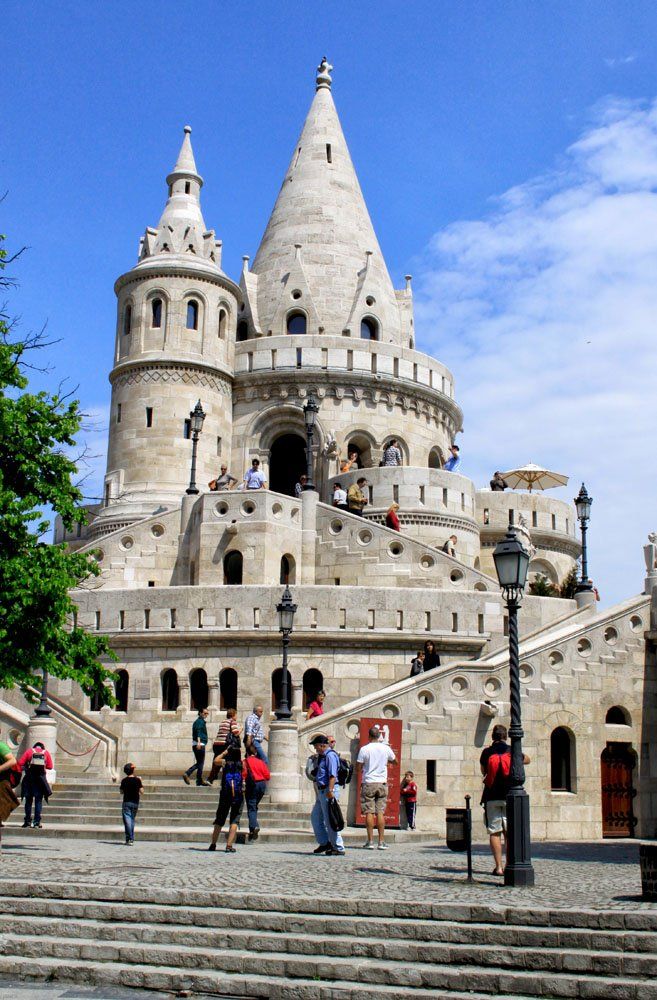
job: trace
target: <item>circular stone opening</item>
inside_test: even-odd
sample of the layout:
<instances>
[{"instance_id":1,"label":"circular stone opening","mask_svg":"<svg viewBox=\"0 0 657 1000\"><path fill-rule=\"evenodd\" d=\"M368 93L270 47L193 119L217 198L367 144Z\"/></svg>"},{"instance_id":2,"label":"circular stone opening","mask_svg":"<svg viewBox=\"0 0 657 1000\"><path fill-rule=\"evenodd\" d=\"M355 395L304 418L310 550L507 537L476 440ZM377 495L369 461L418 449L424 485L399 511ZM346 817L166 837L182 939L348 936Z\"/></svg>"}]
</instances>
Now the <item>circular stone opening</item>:
<instances>
[{"instance_id":1,"label":"circular stone opening","mask_svg":"<svg viewBox=\"0 0 657 1000\"><path fill-rule=\"evenodd\" d=\"M501 681L495 677L488 677L484 683L484 690L487 695L494 696L500 693L502 689Z\"/></svg>"},{"instance_id":2,"label":"circular stone opening","mask_svg":"<svg viewBox=\"0 0 657 1000\"><path fill-rule=\"evenodd\" d=\"M343 529L344 525L342 521L338 519L334 519L330 524L329 529L332 534L336 535L340 533Z\"/></svg>"},{"instance_id":3,"label":"circular stone opening","mask_svg":"<svg viewBox=\"0 0 657 1000\"><path fill-rule=\"evenodd\" d=\"M557 650L552 650L548 656L548 661L551 666L556 668L564 662L564 658L562 653Z\"/></svg>"},{"instance_id":4,"label":"circular stone opening","mask_svg":"<svg viewBox=\"0 0 657 1000\"><path fill-rule=\"evenodd\" d=\"M403 553L404 549L403 545L398 542L393 542L389 544L388 549L390 556L395 557L399 557Z\"/></svg>"},{"instance_id":5,"label":"circular stone opening","mask_svg":"<svg viewBox=\"0 0 657 1000\"><path fill-rule=\"evenodd\" d=\"M461 695L467 692L470 686L466 677L458 676L451 681L451 690L456 695Z\"/></svg>"},{"instance_id":6,"label":"circular stone opening","mask_svg":"<svg viewBox=\"0 0 657 1000\"><path fill-rule=\"evenodd\" d=\"M426 554L421 557L420 561L420 565L422 569L429 570L434 567L435 563L435 559L431 556Z\"/></svg>"},{"instance_id":7,"label":"circular stone opening","mask_svg":"<svg viewBox=\"0 0 657 1000\"><path fill-rule=\"evenodd\" d=\"M229 505L224 501L220 501L215 506L215 512L217 516L225 516L229 509Z\"/></svg>"},{"instance_id":8,"label":"circular stone opening","mask_svg":"<svg viewBox=\"0 0 657 1000\"><path fill-rule=\"evenodd\" d=\"M366 297L366 304L370 307L374 305L376 300L372 295Z\"/></svg>"},{"instance_id":9,"label":"circular stone opening","mask_svg":"<svg viewBox=\"0 0 657 1000\"><path fill-rule=\"evenodd\" d=\"M387 705L383 709L383 716L386 718L394 719L398 718L400 714L400 710L398 706L392 703Z\"/></svg>"},{"instance_id":10,"label":"circular stone opening","mask_svg":"<svg viewBox=\"0 0 657 1000\"><path fill-rule=\"evenodd\" d=\"M616 643L618 639L618 632L616 628L612 626L608 626L604 631L603 635L606 642L612 645Z\"/></svg>"},{"instance_id":11,"label":"circular stone opening","mask_svg":"<svg viewBox=\"0 0 657 1000\"><path fill-rule=\"evenodd\" d=\"M104 557L104 551L101 549L96 549L93 554L93 558L99 563L103 561Z\"/></svg>"},{"instance_id":12,"label":"circular stone opening","mask_svg":"<svg viewBox=\"0 0 657 1000\"><path fill-rule=\"evenodd\" d=\"M488 589L485 584L481 582L477 582L474 586L474 590L480 592L487 592Z\"/></svg>"},{"instance_id":13,"label":"circular stone opening","mask_svg":"<svg viewBox=\"0 0 657 1000\"><path fill-rule=\"evenodd\" d=\"M351 739L358 737L360 728L358 720L352 720L354 719L348 721L345 727L345 732L348 738Z\"/></svg>"},{"instance_id":14,"label":"circular stone opening","mask_svg":"<svg viewBox=\"0 0 657 1000\"><path fill-rule=\"evenodd\" d=\"M592 645L590 641L586 638L580 638L577 644L577 651L579 655L585 658L589 656L592 650Z\"/></svg>"},{"instance_id":15,"label":"circular stone opening","mask_svg":"<svg viewBox=\"0 0 657 1000\"><path fill-rule=\"evenodd\" d=\"M641 617L637 615L633 615L630 619L630 628L634 631L640 631L643 627L643 621Z\"/></svg>"},{"instance_id":16,"label":"circular stone opening","mask_svg":"<svg viewBox=\"0 0 657 1000\"><path fill-rule=\"evenodd\" d=\"M521 683L526 683L530 682L533 678L535 673L533 667L528 664L521 664L519 668L519 674Z\"/></svg>"},{"instance_id":17,"label":"circular stone opening","mask_svg":"<svg viewBox=\"0 0 657 1000\"><path fill-rule=\"evenodd\" d=\"M164 527L160 524L156 524L151 527L151 533L153 537L158 538L163 536L165 532Z\"/></svg>"},{"instance_id":18,"label":"circular stone opening","mask_svg":"<svg viewBox=\"0 0 657 1000\"><path fill-rule=\"evenodd\" d=\"M372 532L368 529L361 529L358 533L357 538L358 542L364 546L370 544L373 538Z\"/></svg>"},{"instance_id":19,"label":"circular stone opening","mask_svg":"<svg viewBox=\"0 0 657 1000\"><path fill-rule=\"evenodd\" d=\"M417 698L417 702L420 707L425 708L431 707L434 704L435 698L432 692L428 690L423 690L419 692Z\"/></svg>"},{"instance_id":20,"label":"circular stone opening","mask_svg":"<svg viewBox=\"0 0 657 1000\"><path fill-rule=\"evenodd\" d=\"M279 518L282 516L283 510L282 504L277 502L272 505L272 515L277 518Z\"/></svg>"},{"instance_id":21,"label":"circular stone opening","mask_svg":"<svg viewBox=\"0 0 657 1000\"><path fill-rule=\"evenodd\" d=\"M246 516L250 516L256 510L256 506L254 502L250 501L244 501L241 506L241 512Z\"/></svg>"},{"instance_id":22,"label":"circular stone opening","mask_svg":"<svg viewBox=\"0 0 657 1000\"><path fill-rule=\"evenodd\" d=\"M300 508L296 507L291 509L291 519L294 521L298 521L299 517L299 509Z\"/></svg>"},{"instance_id":23,"label":"circular stone opening","mask_svg":"<svg viewBox=\"0 0 657 1000\"><path fill-rule=\"evenodd\" d=\"M454 584L458 584L464 580L464 574L461 570L455 569L450 573L450 581Z\"/></svg>"},{"instance_id":24,"label":"circular stone opening","mask_svg":"<svg viewBox=\"0 0 657 1000\"><path fill-rule=\"evenodd\" d=\"M296 300L300 299L302 296L302 292L298 289L294 289L291 294L293 299Z\"/></svg>"},{"instance_id":25,"label":"circular stone opening","mask_svg":"<svg viewBox=\"0 0 657 1000\"><path fill-rule=\"evenodd\" d=\"M124 536L120 542L120 547L124 550L128 550L132 548L134 544L134 539L130 536Z\"/></svg>"}]
</instances>

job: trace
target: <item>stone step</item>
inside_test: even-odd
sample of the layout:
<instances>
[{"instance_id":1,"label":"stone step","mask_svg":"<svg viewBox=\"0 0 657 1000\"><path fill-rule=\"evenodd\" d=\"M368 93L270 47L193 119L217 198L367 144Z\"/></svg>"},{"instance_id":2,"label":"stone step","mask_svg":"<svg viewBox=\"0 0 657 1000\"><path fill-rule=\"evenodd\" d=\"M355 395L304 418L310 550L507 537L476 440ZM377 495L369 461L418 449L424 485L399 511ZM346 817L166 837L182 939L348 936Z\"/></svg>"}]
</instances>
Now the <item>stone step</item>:
<instances>
[{"instance_id":1,"label":"stone step","mask_svg":"<svg viewBox=\"0 0 657 1000\"><path fill-rule=\"evenodd\" d=\"M497 962L491 967L438 961L434 963L407 961L391 964L388 947L383 944L381 956L367 957L246 950L238 948L209 948L192 946L193 928L187 928L187 944L177 955L168 944L148 942L145 946L134 940L128 943L102 942L92 938L23 937L11 931L3 934L3 957L15 956L16 960L57 958L72 961L88 960L99 963L177 968L195 976L205 971L239 974L247 981L253 976L287 979L292 991L297 978L329 983L335 980L369 986L390 985L465 992L473 989L496 996L500 993L561 997L585 997L603 1000L657 1000L657 982L634 976L620 976L618 967L612 970L612 976L590 974L588 970L571 969L563 965L564 956L557 952L549 956L560 961L548 966L518 970L507 967L499 960L506 956L503 949L493 948ZM646 956L633 956L637 961Z\"/></svg>"},{"instance_id":2,"label":"stone step","mask_svg":"<svg viewBox=\"0 0 657 1000\"><path fill-rule=\"evenodd\" d=\"M536 926L514 923L493 924L480 921L397 918L383 921L380 917L368 915L331 917L315 913L294 913L271 909L266 911L228 907L176 906L141 903L121 903L98 900L56 899L0 896L5 912L12 912L12 929L25 929L20 920L33 921L35 929L26 933L37 933L39 926L56 933L54 922L66 920L65 927L81 927L88 923L121 927L121 931L138 938L145 934L169 935L170 924L175 932L184 911L186 933L190 922L195 926L216 929L218 925L234 930L271 932L296 935L347 936L351 939L448 943L474 945L481 942L494 947L510 948L577 949L581 951L646 953L657 957L657 937L653 931L625 930L596 928Z\"/></svg>"},{"instance_id":3,"label":"stone step","mask_svg":"<svg viewBox=\"0 0 657 1000\"><path fill-rule=\"evenodd\" d=\"M220 926L206 927L198 953L198 968L214 968L214 957L224 951L309 956L316 958L367 958L407 964L456 965L557 972L628 976L638 978L657 976L657 954L635 953L629 954L617 951L530 946L526 943L498 945L487 942L487 926L479 927L478 940L472 942L398 939L389 923L385 924L389 935L371 934L371 924L362 936L340 933L342 929L336 920L329 933L311 933L306 927L291 934L284 930L266 930L261 927L236 928L223 918ZM26 954L31 954L32 940L47 935L54 939L87 940L118 945L127 944L138 953L135 961L146 960L141 944L189 950L190 940L190 923L145 924L77 918L65 920L52 917L17 916L12 915L10 935L22 937ZM185 914L181 910L176 916L181 921Z\"/></svg>"},{"instance_id":4,"label":"stone step","mask_svg":"<svg viewBox=\"0 0 657 1000\"><path fill-rule=\"evenodd\" d=\"M247 977L215 971L209 972L189 971L167 966L135 965L127 966L111 965L101 962L51 958L31 958L9 955L0 955L0 975L11 975L15 979L104 986L111 985L165 991L175 994L206 994L236 998L266 998L270 1000L342 1000L379 1000L387 998L399 1000L400 990L398 985L377 984L372 987L359 982L331 981L329 990L324 982L313 979L295 978L293 987L289 979L280 979L269 975L251 974ZM491 994L487 992L441 990L439 999L434 989L424 989L406 985L403 995L422 1000L491 1000ZM531 1000L529 995L496 993L497 1000Z\"/></svg>"}]
</instances>

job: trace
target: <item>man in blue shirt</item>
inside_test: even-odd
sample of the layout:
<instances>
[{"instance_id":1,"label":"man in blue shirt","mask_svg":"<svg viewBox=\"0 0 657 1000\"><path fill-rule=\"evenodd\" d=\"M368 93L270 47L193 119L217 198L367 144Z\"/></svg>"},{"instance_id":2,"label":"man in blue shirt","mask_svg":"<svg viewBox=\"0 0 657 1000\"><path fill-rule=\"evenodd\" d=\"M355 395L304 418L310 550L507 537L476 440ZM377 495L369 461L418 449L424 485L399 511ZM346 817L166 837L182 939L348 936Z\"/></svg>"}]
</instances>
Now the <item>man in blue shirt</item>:
<instances>
[{"instance_id":1,"label":"man in blue shirt","mask_svg":"<svg viewBox=\"0 0 657 1000\"><path fill-rule=\"evenodd\" d=\"M262 705L255 705L253 710L247 717L245 721L245 729L244 740L247 747L252 746L256 754L265 764L269 764L268 758L262 745L266 738L261 721L263 713L263 709Z\"/></svg>"},{"instance_id":2,"label":"man in blue shirt","mask_svg":"<svg viewBox=\"0 0 657 1000\"><path fill-rule=\"evenodd\" d=\"M451 456L446 462L444 466L444 471L456 472L461 462L459 451L459 447L453 444L449 449Z\"/></svg>"},{"instance_id":3,"label":"man in blue shirt","mask_svg":"<svg viewBox=\"0 0 657 1000\"><path fill-rule=\"evenodd\" d=\"M318 766L315 780L318 794L318 799L324 824L328 835L330 847L326 850L325 855L344 856L345 852L343 840L340 832L333 829L329 819L329 800L334 799L339 800L340 787L337 782L338 774L339 758L337 752L329 747L328 737L320 735L313 741L318 757Z\"/></svg>"}]
</instances>

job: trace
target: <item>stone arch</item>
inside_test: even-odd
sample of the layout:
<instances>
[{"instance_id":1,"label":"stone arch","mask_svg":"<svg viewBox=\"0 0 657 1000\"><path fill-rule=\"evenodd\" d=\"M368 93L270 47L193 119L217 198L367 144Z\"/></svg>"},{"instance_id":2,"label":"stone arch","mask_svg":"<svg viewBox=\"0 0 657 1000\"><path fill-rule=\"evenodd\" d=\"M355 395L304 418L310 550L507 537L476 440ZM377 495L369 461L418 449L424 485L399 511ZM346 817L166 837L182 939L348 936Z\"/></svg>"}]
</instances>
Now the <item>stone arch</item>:
<instances>
[{"instance_id":1,"label":"stone arch","mask_svg":"<svg viewBox=\"0 0 657 1000\"><path fill-rule=\"evenodd\" d=\"M306 435L302 405L273 403L256 413L245 433L245 440L256 443L251 453L260 457L262 469L269 484L270 478L270 454L272 446L276 440L286 434L296 435L302 439L305 447ZM317 460L324 447L326 435L319 416L315 424L313 451L316 458L314 468L316 489L321 493L325 472L322 462ZM248 455L244 457L245 468L251 463ZM314 387L308 386L308 392ZM299 470L293 470L297 475Z\"/></svg>"},{"instance_id":2,"label":"stone arch","mask_svg":"<svg viewBox=\"0 0 657 1000\"><path fill-rule=\"evenodd\" d=\"M535 579L538 575L542 575L546 577L549 583L554 584L558 584L558 574L551 562L543 558L532 559L529 565L528 572L528 580Z\"/></svg>"},{"instance_id":3,"label":"stone arch","mask_svg":"<svg viewBox=\"0 0 657 1000\"><path fill-rule=\"evenodd\" d=\"M576 792L577 782L576 737L570 728L563 726L558 726L550 733L550 753L551 791Z\"/></svg>"},{"instance_id":4,"label":"stone arch","mask_svg":"<svg viewBox=\"0 0 657 1000\"><path fill-rule=\"evenodd\" d=\"M306 310L296 306L288 311L285 318L285 334L294 336L301 335L306 336L308 329L308 316Z\"/></svg>"},{"instance_id":5,"label":"stone arch","mask_svg":"<svg viewBox=\"0 0 657 1000\"><path fill-rule=\"evenodd\" d=\"M605 725L622 725L630 727L632 723L631 713L623 706L616 704L608 708L605 715Z\"/></svg>"},{"instance_id":6,"label":"stone arch","mask_svg":"<svg viewBox=\"0 0 657 1000\"><path fill-rule=\"evenodd\" d=\"M167 668L162 672L160 680L161 688L162 711L167 712L176 711L179 706L180 696L180 692L178 678L176 670L172 668Z\"/></svg>"},{"instance_id":7,"label":"stone arch","mask_svg":"<svg viewBox=\"0 0 657 1000\"><path fill-rule=\"evenodd\" d=\"M396 439L399 448L402 454L404 465L410 465L410 453L408 445L404 437L397 433L392 432L387 434L386 434L382 441L381 447L382 453L392 439Z\"/></svg>"},{"instance_id":8,"label":"stone arch","mask_svg":"<svg viewBox=\"0 0 657 1000\"><path fill-rule=\"evenodd\" d=\"M291 554L287 553L281 556L280 567L280 579L279 581L281 585L296 584L296 562L294 558Z\"/></svg>"},{"instance_id":9,"label":"stone arch","mask_svg":"<svg viewBox=\"0 0 657 1000\"><path fill-rule=\"evenodd\" d=\"M344 445L341 455L346 458L350 449L350 444L357 451L359 456L361 467L366 468L370 468L378 464L379 447L378 443L372 434L364 428L356 426L345 432L343 437Z\"/></svg>"},{"instance_id":10,"label":"stone arch","mask_svg":"<svg viewBox=\"0 0 657 1000\"><path fill-rule=\"evenodd\" d=\"M217 335L219 339L226 340L231 326L232 313L228 303L225 299L221 299L218 304L217 311Z\"/></svg>"},{"instance_id":11,"label":"stone arch","mask_svg":"<svg viewBox=\"0 0 657 1000\"><path fill-rule=\"evenodd\" d=\"M129 676L127 670L120 668L117 672L117 676L114 682L114 693L117 700L115 711L125 713L128 711L129 692Z\"/></svg>"},{"instance_id":12,"label":"stone arch","mask_svg":"<svg viewBox=\"0 0 657 1000\"><path fill-rule=\"evenodd\" d=\"M302 709L306 711L311 702L315 699L320 691L322 691L324 684L324 680L322 672L316 668L309 668L304 672L302 682L303 700Z\"/></svg>"},{"instance_id":13,"label":"stone arch","mask_svg":"<svg viewBox=\"0 0 657 1000\"><path fill-rule=\"evenodd\" d=\"M203 292L196 288L192 288L185 291L182 296L183 316L183 330L199 335L202 343L205 326L205 321L208 310L208 303L207 298ZM193 300L198 304L197 323L196 327L190 327L187 325L188 319L188 306Z\"/></svg>"},{"instance_id":14,"label":"stone arch","mask_svg":"<svg viewBox=\"0 0 657 1000\"><path fill-rule=\"evenodd\" d=\"M434 469L442 469L444 466L444 455L442 449L436 445L430 451L428 458L428 467Z\"/></svg>"},{"instance_id":15,"label":"stone arch","mask_svg":"<svg viewBox=\"0 0 657 1000\"><path fill-rule=\"evenodd\" d=\"M196 668L190 672L190 709L198 711L207 708L209 703L209 693L207 673L203 668Z\"/></svg>"},{"instance_id":16,"label":"stone arch","mask_svg":"<svg viewBox=\"0 0 657 1000\"><path fill-rule=\"evenodd\" d=\"M224 585L241 585L243 581L243 556L240 550L232 549L225 553L223 560Z\"/></svg>"},{"instance_id":17,"label":"stone arch","mask_svg":"<svg viewBox=\"0 0 657 1000\"><path fill-rule=\"evenodd\" d=\"M367 313L361 317L359 325L359 335L360 339L378 342L382 341L382 326L380 321L373 313Z\"/></svg>"},{"instance_id":18,"label":"stone arch","mask_svg":"<svg viewBox=\"0 0 657 1000\"><path fill-rule=\"evenodd\" d=\"M238 683L238 675L236 669L227 667L221 670L219 677L220 701L220 709L225 710L232 708L237 708Z\"/></svg>"}]
</instances>

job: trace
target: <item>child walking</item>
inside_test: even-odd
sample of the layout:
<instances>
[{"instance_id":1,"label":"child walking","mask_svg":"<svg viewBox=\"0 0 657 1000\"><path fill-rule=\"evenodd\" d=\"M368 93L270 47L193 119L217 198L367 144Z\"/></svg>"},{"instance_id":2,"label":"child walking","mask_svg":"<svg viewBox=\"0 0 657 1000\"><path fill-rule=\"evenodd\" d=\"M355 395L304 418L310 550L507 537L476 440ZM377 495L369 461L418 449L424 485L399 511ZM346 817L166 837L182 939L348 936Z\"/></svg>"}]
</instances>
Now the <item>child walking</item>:
<instances>
[{"instance_id":1,"label":"child walking","mask_svg":"<svg viewBox=\"0 0 657 1000\"><path fill-rule=\"evenodd\" d=\"M125 832L125 844L131 847L134 843L135 819L138 811L140 799L143 792L143 782L136 774L136 765L128 762L124 767L124 772L126 776L121 782L120 789L123 799L122 814Z\"/></svg>"},{"instance_id":2,"label":"child walking","mask_svg":"<svg viewBox=\"0 0 657 1000\"><path fill-rule=\"evenodd\" d=\"M401 786L400 793L404 801L407 821L408 829L412 830L416 830L416 821L417 799L418 788L414 780L414 773L411 771L406 771Z\"/></svg>"}]
</instances>

